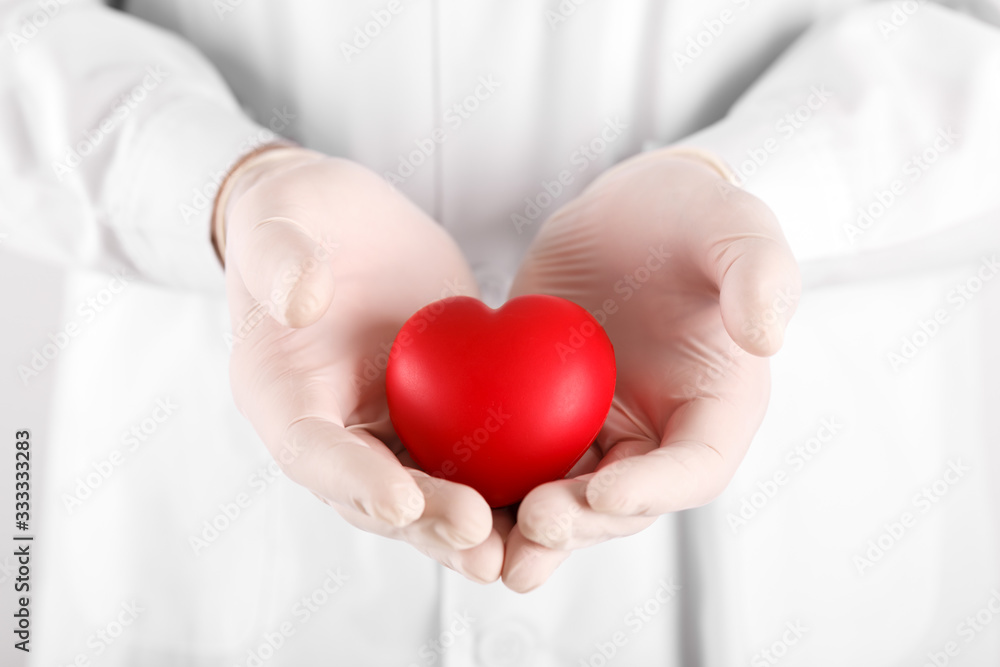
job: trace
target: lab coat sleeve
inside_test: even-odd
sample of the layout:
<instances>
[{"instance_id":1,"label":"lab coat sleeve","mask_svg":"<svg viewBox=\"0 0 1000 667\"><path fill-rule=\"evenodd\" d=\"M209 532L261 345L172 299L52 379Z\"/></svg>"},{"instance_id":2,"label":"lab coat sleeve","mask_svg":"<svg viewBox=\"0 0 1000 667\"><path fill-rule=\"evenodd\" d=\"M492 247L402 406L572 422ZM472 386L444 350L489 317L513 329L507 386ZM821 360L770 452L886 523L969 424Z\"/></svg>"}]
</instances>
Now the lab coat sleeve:
<instances>
[{"instance_id":1,"label":"lab coat sleeve","mask_svg":"<svg viewBox=\"0 0 1000 667\"><path fill-rule=\"evenodd\" d=\"M780 218L796 255L800 260L841 258L931 238L1000 209L1000 29L967 14L924 2L891 2L864 6L810 29L742 96L721 121L677 143L713 151L733 168L738 183L767 202Z\"/></svg>"},{"instance_id":2,"label":"lab coat sleeve","mask_svg":"<svg viewBox=\"0 0 1000 667\"><path fill-rule=\"evenodd\" d=\"M242 155L275 138L271 131L252 122L242 111L218 73L198 51L175 36L96 2L0 0L0 25L5 42L0 49L0 222L3 243L16 251L71 266L104 269L127 266L152 281L175 287L222 291L222 270L210 244L209 223L214 194L229 167Z\"/></svg>"}]
</instances>

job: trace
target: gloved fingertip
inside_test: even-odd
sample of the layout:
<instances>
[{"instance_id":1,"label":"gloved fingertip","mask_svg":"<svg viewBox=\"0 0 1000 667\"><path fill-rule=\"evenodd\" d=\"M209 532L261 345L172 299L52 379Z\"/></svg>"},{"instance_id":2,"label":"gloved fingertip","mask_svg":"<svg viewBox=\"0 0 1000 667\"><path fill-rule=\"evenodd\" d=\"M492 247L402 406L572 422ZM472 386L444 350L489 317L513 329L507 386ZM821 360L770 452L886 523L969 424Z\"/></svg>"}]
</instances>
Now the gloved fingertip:
<instances>
[{"instance_id":1,"label":"gloved fingertip","mask_svg":"<svg viewBox=\"0 0 1000 667\"><path fill-rule=\"evenodd\" d=\"M761 346L759 356L771 356L779 351L784 344L785 332L788 322L782 321L772 327L765 338L765 342Z\"/></svg>"},{"instance_id":2,"label":"gloved fingertip","mask_svg":"<svg viewBox=\"0 0 1000 667\"><path fill-rule=\"evenodd\" d=\"M458 550L468 549L479 545L489 537L489 525L484 532L480 526L460 526L446 520L440 520L435 523L434 528L435 533L451 547Z\"/></svg>"},{"instance_id":3,"label":"gloved fingertip","mask_svg":"<svg viewBox=\"0 0 1000 667\"><path fill-rule=\"evenodd\" d=\"M487 585L493 583L499 578L499 574L495 573L489 576L484 576L467 567L446 566L470 581L482 585Z\"/></svg>"},{"instance_id":4,"label":"gloved fingertip","mask_svg":"<svg viewBox=\"0 0 1000 667\"><path fill-rule=\"evenodd\" d=\"M594 483L592 479L585 491L588 504L594 511L617 515L630 515L636 513L637 507L634 498L628 493L628 489L623 489L621 484L602 485Z\"/></svg>"},{"instance_id":5,"label":"gloved fingertip","mask_svg":"<svg viewBox=\"0 0 1000 667\"><path fill-rule=\"evenodd\" d=\"M728 243L718 257L715 267L721 313L724 325L732 340L744 350L757 356L769 356L779 351L784 339L784 330L796 310L801 294L801 280L799 268L793 253L778 229L774 228L769 231L746 234Z\"/></svg>"},{"instance_id":6,"label":"gloved fingertip","mask_svg":"<svg viewBox=\"0 0 1000 667\"><path fill-rule=\"evenodd\" d=\"M519 522L521 533L530 541L548 548L560 548L565 541L558 539L566 533L557 526L551 526L547 529L541 527L537 521L523 520L519 518Z\"/></svg>"},{"instance_id":7,"label":"gloved fingertip","mask_svg":"<svg viewBox=\"0 0 1000 667\"><path fill-rule=\"evenodd\" d=\"M736 343L745 351L755 356L762 357L770 357L779 351L784 341L784 323L767 326L761 326L753 324L740 331L730 332Z\"/></svg>"},{"instance_id":8,"label":"gloved fingertip","mask_svg":"<svg viewBox=\"0 0 1000 667\"><path fill-rule=\"evenodd\" d=\"M425 500L423 494L417 489L404 484L396 484L393 489L394 493L389 494L389 500L374 503L366 513L395 527L402 528L412 523L422 516L425 506Z\"/></svg>"},{"instance_id":9,"label":"gloved fingertip","mask_svg":"<svg viewBox=\"0 0 1000 667\"><path fill-rule=\"evenodd\" d=\"M310 325L319 319L325 311L317 296L310 294L287 298L287 304L283 314L284 324L294 328L301 328Z\"/></svg>"},{"instance_id":10,"label":"gloved fingertip","mask_svg":"<svg viewBox=\"0 0 1000 667\"><path fill-rule=\"evenodd\" d=\"M770 356L779 351L783 344L787 327L798 306L799 289L796 283L771 286L756 285L756 290L748 284L756 278L747 277L741 287L726 286L719 297L724 324L731 338L745 351L760 357Z\"/></svg>"},{"instance_id":11,"label":"gloved fingertip","mask_svg":"<svg viewBox=\"0 0 1000 667\"><path fill-rule=\"evenodd\" d=\"M288 287L282 299L283 308L279 309L278 319L287 326L295 328L300 328L311 325L322 317L330 306L334 291L333 277L329 267L325 266L307 274L303 274L295 283Z\"/></svg>"},{"instance_id":12,"label":"gloved fingertip","mask_svg":"<svg viewBox=\"0 0 1000 667\"><path fill-rule=\"evenodd\" d=\"M541 586L544 582L544 580L519 579L514 578L512 579L506 579L504 583L512 591L519 594L527 594L532 592Z\"/></svg>"},{"instance_id":13,"label":"gloved fingertip","mask_svg":"<svg viewBox=\"0 0 1000 667\"><path fill-rule=\"evenodd\" d=\"M516 593L523 594L529 593L539 587L545 582L544 578L538 576L536 569L531 567L526 563L522 562L514 566L510 571L503 573L502 579L506 587Z\"/></svg>"},{"instance_id":14,"label":"gloved fingertip","mask_svg":"<svg viewBox=\"0 0 1000 667\"><path fill-rule=\"evenodd\" d=\"M494 574L489 577L485 577L475 573L470 570L460 572L469 580L481 585L488 585L496 582L499 578L499 574Z\"/></svg>"}]
</instances>

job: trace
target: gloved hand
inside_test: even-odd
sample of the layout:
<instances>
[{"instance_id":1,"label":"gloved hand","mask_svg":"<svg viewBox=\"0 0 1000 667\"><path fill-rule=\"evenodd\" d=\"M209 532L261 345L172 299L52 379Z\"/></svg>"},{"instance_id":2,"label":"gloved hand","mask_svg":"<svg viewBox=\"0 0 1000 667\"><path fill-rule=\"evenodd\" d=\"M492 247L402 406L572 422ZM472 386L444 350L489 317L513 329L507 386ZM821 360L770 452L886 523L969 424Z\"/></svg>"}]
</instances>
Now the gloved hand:
<instances>
[{"instance_id":1,"label":"gloved hand","mask_svg":"<svg viewBox=\"0 0 1000 667\"><path fill-rule=\"evenodd\" d=\"M512 286L511 296L533 293L555 294L581 304L602 321L615 349L618 377L611 412L595 443L566 479L536 487L520 504L515 525L507 538L503 580L513 590L525 592L543 583L572 550L641 531L662 514L706 504L723 491L739 465L763 417L769 397L769 364L763 357L777 352L801 291L798 269L773 213L759 199L731 185L723 176L724 168L708 155L663 149L634 157L603 174L580 195L543 223Z\"/></svg>"},{"instance_id":2,"label":"gloved hand","mask_svg":"<svg viewBox=\"0 0 1000 667\"><path fill-rule=\"evenodd\" d=\"M231 383L236 405L252 424L286 475L312 492L357 528L408 542L427 555L479 582L498 579L503 558L503 539L494 527L488 503L471 488L431 477L416 470L392 430L385 399L384 371L393 337L406 319L421 307L444 296L477 295L473 277L456 244L443 229L378 176L357 164L299 148L270 148L250 158L232 172L216 204L215 238L223 240L228 298L235 341L231 359Z\"/></svg>"}]
</instances>

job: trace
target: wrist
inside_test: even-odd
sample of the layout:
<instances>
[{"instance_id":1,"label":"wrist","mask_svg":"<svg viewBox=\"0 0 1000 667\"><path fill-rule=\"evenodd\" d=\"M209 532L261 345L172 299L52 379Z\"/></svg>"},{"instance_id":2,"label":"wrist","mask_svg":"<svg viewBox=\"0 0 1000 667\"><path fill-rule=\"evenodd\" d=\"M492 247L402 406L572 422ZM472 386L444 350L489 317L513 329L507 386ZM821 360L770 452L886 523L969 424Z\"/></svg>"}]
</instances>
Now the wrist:
<instances>
[{"instance_id":1,"label":"wrist","mask_svg":"<svg viewBox=\"0 0 1000 667\"><path fill-rule=\"evenodd\" d=\"M212 243L221 264L225 266L225 252L229 218L234 207L244 193L277 169L322 158L322 154L300 147L290 142L274 142L260 147L240 158L232 167L220 185L213 207L213 211L210 223Z\"/></svg>"},{"instance_id":2,"label":"wrist","mask_svg":"<svg viewBox=\"0 0 1000 667\"><path fill-rule=\"evenodd\" d=\"M682 145L674 145L655 150L658 155L693 160L711 168L723 178L733 185L738 186L736 174L722 158L710 151L692 146Z\"/></svg>"}]
</instances>

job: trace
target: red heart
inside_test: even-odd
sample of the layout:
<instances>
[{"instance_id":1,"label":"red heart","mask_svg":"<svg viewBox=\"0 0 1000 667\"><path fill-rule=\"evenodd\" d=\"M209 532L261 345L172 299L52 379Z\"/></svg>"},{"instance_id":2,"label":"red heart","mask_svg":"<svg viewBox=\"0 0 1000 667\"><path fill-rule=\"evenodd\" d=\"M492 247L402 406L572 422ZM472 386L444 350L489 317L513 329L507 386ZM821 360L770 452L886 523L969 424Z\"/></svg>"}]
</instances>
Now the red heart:
<instances>
[{"instance_id":1,"label":"red heart","mask_svg":"<svg viewBox=\"0 0 1000 667\"><path fill-rule=\"evenodd\" d=\"M391 420L405 447L423 470L435 476L471 486L481 493L491 507L502 507L521 500L535 486L564 477L592 443L607 416L615 389L615 353L605 331L585 309L567 300L549 295L518 296L496 310L471 297L456 297L435 302L419 310L404 324L393 343L386 375L386 391Z\"/></svg>"}]
</instances>

